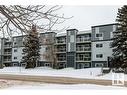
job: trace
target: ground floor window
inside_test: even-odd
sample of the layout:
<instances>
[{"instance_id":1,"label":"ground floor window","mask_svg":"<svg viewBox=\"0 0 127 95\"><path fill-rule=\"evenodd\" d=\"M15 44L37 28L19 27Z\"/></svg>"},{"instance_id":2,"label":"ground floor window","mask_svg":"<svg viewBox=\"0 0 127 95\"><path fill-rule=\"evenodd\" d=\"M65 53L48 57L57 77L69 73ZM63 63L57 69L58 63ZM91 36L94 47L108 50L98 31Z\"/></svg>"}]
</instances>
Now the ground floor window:
<instances>
[{"instance_id":1,"label":"ground floor window","mask_svg":"<svg viewBox=\"0 0 127 95\"><path fill-rule=\"evenodd\" d=\"M49 67L50 67L50 63L45 63L44 66Z\"/></svg>"},{"instance_id":2,"label":"ground floor window","mask_svg":"<svg viewBox=\"0 0 127 95\"><path fill-rule=\"evenodd\" d=\"M103 67L103 63L95 63L95 67Z\"/></svg>"},{"instance_id":3,"label":"ground floor window","mask_svg":"<svg viewBox=\"0 0 127 95\"><path fill-rule=\"evenodd\" d=\"M64 63L59 63L59 67L61 68L65 68L66 66L66 64Z\"/></svg>"},{"instance_id":4,"label":"ground floor window","mask_svg":"<svg viewBox=\"0 0 127 95\"><path fill-rule=\"evenodd\" d=\"M18 66L18 63L13 63L13 66Z\"/></svg>"},{"instance_id":5,"label":"ground floor window","mask_svg":"<svg viewBox=\"0 0 127 95\"><path fill-rule=\"evenodd\" d=\"M81 68L79 69L90 67L90 63L78 63L78 68Z\"/></svg>"}]
</instances>

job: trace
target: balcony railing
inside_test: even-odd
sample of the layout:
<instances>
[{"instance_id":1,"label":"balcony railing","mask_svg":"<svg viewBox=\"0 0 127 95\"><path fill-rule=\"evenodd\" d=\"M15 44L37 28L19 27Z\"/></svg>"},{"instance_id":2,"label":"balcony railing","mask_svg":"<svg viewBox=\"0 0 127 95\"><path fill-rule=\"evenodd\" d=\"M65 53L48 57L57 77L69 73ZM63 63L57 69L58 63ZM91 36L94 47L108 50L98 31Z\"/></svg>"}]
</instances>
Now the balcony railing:
<instances>
[{"instance_id":1,"label":"balcony railing","mask_svg":"<svg viewBox=\"0 0 127 95\"><path fill-rule=\"evenodd\" d=\"M78 43L81 42L91 41L91 38L77 38L76 40Z\"/></svg>"},{"instance_id":2,"label":"balcony railing","mask_svg":"<svg viewBox=\"0 0 127 95\"><path fill-rule=\"evenodd\" d=\"M12 53L10 52L4 52L4 54L9 55Z\"/></svg>"},{"instance_id":3,"label":"balcony railing","mask_svg":"<svg viewBox=\"0 0 127 95\"><path fill-rule=\"evenodd\" d=\"M57 50L57 52L66 52L66 50Z\"/></svg>"},{"instance_id":4,"label":"balcony railing","mask_svg":"<svg viewBox=\"0 0 127 95\"><path fill-rule=\"evenodd\" d=\"M11 62L11 59L4 59L4 62Z\"/></svg>"},{"instance_id":5,"label":"balcony railing","mask_svg":"<svg viewBox=\"0 0 127 95\"><path fill-rule=\"evenodd\" d=\"M91 51L91 48L77 48L76 51Z\"/></svg>"},{"instance_id":6,"label":"balcony railing","mask_svg":"<svg viewBox=\"0 0 127 95\"><path fill-rule=\"evenodd\" d=\"M82 58L76 58L76 61L91 61L91 58L86 58L80 59Z\"/></svg>"},{"instance_id":7,"label":"balcony railing","mask_svg":"<svg viewBox=\"0 0 127 95\"><path fill-rule=\"evenodd\" d=\"M13 46L11 45L4 45L5 48L11 48Z\"/></svg>"},{"instance_id":8,"label":"balcony railing","mask_svg":"<svg viewBox=\"0 0 127 95\"><path fill-rule=\"evenodd\" d=\"M66 41L56 41L56 44L66 44Z\"/></svg>"},{"instance_id":9,"label":"balcony railing","mask_svg":"<svg viewBox=\"0 0 127 95\"><path fill-rule=\"evenodd\" d=\"M67 59L58 59L58 61L65 61Z\"/></svg>"}]
</instances>

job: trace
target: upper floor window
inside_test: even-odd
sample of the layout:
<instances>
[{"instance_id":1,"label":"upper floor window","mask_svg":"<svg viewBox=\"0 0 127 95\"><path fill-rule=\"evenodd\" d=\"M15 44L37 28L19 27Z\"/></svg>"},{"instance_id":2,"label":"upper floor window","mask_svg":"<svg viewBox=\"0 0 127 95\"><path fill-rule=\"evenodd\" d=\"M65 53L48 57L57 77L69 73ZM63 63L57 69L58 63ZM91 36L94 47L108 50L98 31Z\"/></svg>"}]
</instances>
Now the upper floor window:
<instances>
[{"instance_id":1,"label":"upper floor window","mask_svg":"<svg viewBox=\"0 0 127 95\"><path fill-rule=\"evenodd\" d=\"M99 48L103 47L103 44L96 44L96 47Z\"/></svg>"},{"instance_id":2,"label":"upper floor window","mask_svg":"<svg viewBox=\"0 0 127 95\"><path fill-rule=\"evenodd\" d=\"M96 58L103 58L103 54L98 54L97 53Z\"/></svg>"},{"instance_id":3,"label":"upper floor window","mask_svg":"<svg viewBox=\"0 0 127 95\"><path fill-rule=\"evenodd\" d=\"M17 59L17 57L14 57L14 59Z\"/></svg>"},{"instance_id":4,"label":"upper floor window","mask_svg":"<svg viewBox=\"0 0 127 95\"><path fill-rule=\"evenodd\" d=\"M97 32L96 37L102 37L102 33L98 33Z\"/></svg>"},{"instance_id":5,"label":"upper floor window","mask_svg":"<svg viewBox=\"0 0 127 95\"><path fill-rule=\"evenodd\" d=\"M14 52L17 52L17 49L14 49Z\"/></svg>"},{"instance_id":6,"label":"upper floor window","mask_svg":"<svg viewBox=\"0 0 127 95\"><path fill-rule=\"evenodd\" d=\"M14 45L17 45L16 41L15 43L14 41Z\"/></svg>"}]
</instances>

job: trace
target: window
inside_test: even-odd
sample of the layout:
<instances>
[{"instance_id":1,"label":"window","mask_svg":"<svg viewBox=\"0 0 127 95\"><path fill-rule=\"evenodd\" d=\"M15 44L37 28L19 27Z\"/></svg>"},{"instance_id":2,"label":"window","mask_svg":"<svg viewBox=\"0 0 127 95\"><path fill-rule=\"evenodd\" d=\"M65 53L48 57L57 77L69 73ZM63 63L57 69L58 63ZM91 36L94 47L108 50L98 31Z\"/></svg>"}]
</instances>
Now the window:
<instances>
[{"instance_id":1,"label":"window","mask_svg":"<svg viewBox=\"0 0 127 95\"><path fill-rule=\"evenodd\" d=\"M14 46L15 45L18 43L14 42Z\"/></svg>"},{"instance_id":2,"label":"window","mask_svg":"<svg viewBox=\"0 0 127 95\"><path fill-rule=\"evenodd\" d=\"M103 56L103 54L98 54L97 53L96 58L102 58Z\"/></svg>"},{"instance_id":3,"label":"window","mask_svg":"<svg viewBox=\"0 0 127 95\"><path fill-rule=\"evenodd\" d=\"M17 57L14 57L14 59L17 59Z\"/></svg>"},{"instance_id":4,"label":"window","mask_svg":"<svg viewBox=\"0 0 127 95\"><path fill-rule=\"evenodd\" d=\"M50 63L45 63L44 66L49 67L50 65Z\"/></svg>"},{"instance_id":5,"label":"window","mask_svg":"<svg viewBox=\"0 0 127 95\"><path fill-rule=\"evenodd\" d=\"M102 34L101 33L97 33L96 36L97 37L102 37Z\"/></svg>"},{"instance_id":6,"label":"window","mask_svg":"<svg viewBox=\"0 0 127 95\"><path fill-rule=\"evenodd\" d=\"M79 63L78 66L78 68L82 69L83 68L89 67L89 63Z\"/></svg>"},{"instance_id":7,"label":"window","mask_svg":"<svg viewBox=\"0 0 127 95\"><path fill-rule=\"evenodd\" d=\"M47 47L46 46L45 51L48 51L49 49L49 47Z\"/></svg>"},{"instance_id":8,"label":"window","mask_svg":"<svg viewBox=\"0 0 127 95\"><path fill-rule=\"evenodd\" d=\"M103 47L103 44L96 44L97 49L98 48Z\"/></svg>"},{"instance_id":9,"label":"window","mask_svg":"<svg viewBox=\"0 0 127 95\"><path fill-rule=\"evenodd\" d=\"M95 67L103 67L103 63L95 63Z\"/></svg>"},{"instance_id":10,"label":"window","mask_svg":"<svg viewBox=\"0 0 127 95\"><path fill-rule=\"evenodd\" d=\"M14 49L14 52L17 52L17 49Z\"/></svg>"}]
</instances>

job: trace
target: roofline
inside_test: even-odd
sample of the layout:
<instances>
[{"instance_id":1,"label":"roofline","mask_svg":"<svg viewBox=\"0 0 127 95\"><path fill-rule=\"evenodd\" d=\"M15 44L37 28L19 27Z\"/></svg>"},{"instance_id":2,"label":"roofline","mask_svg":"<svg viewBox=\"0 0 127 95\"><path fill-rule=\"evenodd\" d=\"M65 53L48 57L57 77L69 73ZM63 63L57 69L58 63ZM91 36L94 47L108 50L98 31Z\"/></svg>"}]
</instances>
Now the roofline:
<instances>
[{"instance_id":1,"label":"roofline","mask_svg":"<svg viewBox=\"0 0 127 95\"><path fill-rule=\"evenodd\" d=\"M66 35L60 35L56 36L56 38L62 37L66 37Z\"/></svg>"},{"instance_id":2,"label":"roofline","mask_svg":"<svg viewBox=\"0 0 127 95\"><path fill-rule=\"evenodd\" d=\"M70 31L74 30L79 31L76 29L68 29L65 31Z\"/></svg>"},{"instance_id":3,"label":"roofline","mask_svg":"<svg viewBox=\"0 0 127 95\"><path fill-rule=\"evenodd\" d=\"M55 33L56 35L56 32L44 32L39 34L44 34Z\"/></svg>"},{"instance_id":4,"label":"roofline","mask_svg":"<svg viewBox=\"0 0 127 95\"><path fill-rule=\"evenodd\" d=\"M22 37L27 36L25 35L21 35L19 36L14 36L11 38ZM39 33L42 34L54 33L57 34L54 32L43 32L45 33Z\"/></svg>"},{"instance_id":5,"label":"roofline","mask_svg":"<svg viewBox=\"0 0 127 95\"><path fill-rule=\"evenodd\" d=\"M114 23L110 24L105 24L101 25L91 26L91 28L98 27L106 26L113 25L118 25L118 23Z\"/></svg>"}]
</instances>

